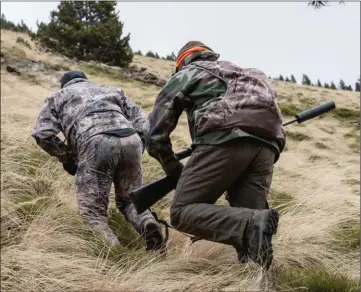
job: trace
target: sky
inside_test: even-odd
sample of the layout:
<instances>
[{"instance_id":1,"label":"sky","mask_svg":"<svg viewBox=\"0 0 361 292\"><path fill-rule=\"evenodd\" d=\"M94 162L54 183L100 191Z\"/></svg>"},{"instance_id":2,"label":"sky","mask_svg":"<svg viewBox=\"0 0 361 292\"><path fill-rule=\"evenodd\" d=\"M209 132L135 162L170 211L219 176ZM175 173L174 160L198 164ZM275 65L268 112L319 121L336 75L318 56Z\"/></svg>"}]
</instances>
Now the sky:
<instances>
[{"instance_id":1,"label":"sky","mask_svg":"<svg viewBox=\"0 0 361 292\"><path fill-rule=\"evenodd\" d=\"M348 2L341 4L330 2L328 7L316 10L307 5L307 2L118 2L119 19L124 23L124 34L130 33L130 45L134 51L139 49L144 53L151 50L164 57L172 52L177 53L184 44L191 40L200 40L220 55L220 59L233 62L244 68L258 68L273 77L294 75L300 84L303 72L307 74L314 84L319 77L322 83L334 81L337 87L340 77L354 88L355 81L360 77L360 2ZM31 29L36 29L36 21L49 22L50 11L57 8L58 2L2 2L1 8L7 19L17 23L22 19Z\"/></svg>"}]
</instances>

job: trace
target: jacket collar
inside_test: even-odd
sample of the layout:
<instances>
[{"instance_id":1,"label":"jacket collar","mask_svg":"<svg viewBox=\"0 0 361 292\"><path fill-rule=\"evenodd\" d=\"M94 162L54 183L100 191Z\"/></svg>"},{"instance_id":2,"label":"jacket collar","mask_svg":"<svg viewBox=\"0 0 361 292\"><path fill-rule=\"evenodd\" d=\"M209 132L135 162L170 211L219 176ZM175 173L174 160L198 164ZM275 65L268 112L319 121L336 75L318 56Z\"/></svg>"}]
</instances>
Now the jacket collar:
<instances>
[{"instance_id":1,"label":"jacket collar","mask_svg":"<svg viewBox=\"0 0 361 292\"><path fill-rule=\"evenodd\" d=\"M178 71L182 69L184 67L190 64L195 61L201 60L210 61L216 61L219 59L220 55L216 53L209 51L200 51L202 52L197 52L187 57L183 62Z\"/></svg>"},{"instance_id":2,"label":"jacket collar","mask_svg":"<svg viewBox=\"0 0 361 292\"><path fill-rule=\"evenodd\" d=\"M82 82L89 82L89 80L82 78L77 78L73 79L66 83L63 87L63 89L77 83Z\"/></svg>"}]
</instances>

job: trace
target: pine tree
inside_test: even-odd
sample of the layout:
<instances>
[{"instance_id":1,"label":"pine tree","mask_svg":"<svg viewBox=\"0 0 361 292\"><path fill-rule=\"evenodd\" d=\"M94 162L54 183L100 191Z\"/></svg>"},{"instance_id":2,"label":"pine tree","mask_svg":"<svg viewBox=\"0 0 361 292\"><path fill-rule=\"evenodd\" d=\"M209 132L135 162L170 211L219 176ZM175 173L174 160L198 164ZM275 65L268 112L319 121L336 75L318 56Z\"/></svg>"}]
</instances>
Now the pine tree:
<instances>
[{"instance_id":1,"label":"pine tree","mask_svg":"<svg viewBox=\"0 0 361 292\"><path fill-rule=\"evenodd\" d=\"M287 82L291 82L289 78L287 76L285 80Z\"/></svg>"},{"instance_id":2,"label":"pine tree","mask_svg":"<svg viewBox=\"0 0 361 292\"><path fill-rule=\"evenodd\" d=\"M361 92L360 91L360 79L358 79L358 80L355 84L355 91Z\"/></svg>"},{"instance_id":3,"label":"pine tree","mask_svg":"<svg viewBox=\"0 0 361 292\"><path fill-rule=\"evenodd\" d=\"M339 89L344 90L346 89L346 85L344 81L341 79L339 83Z\"/></svg>"},{"instance_id":4,"label":"pine tree","mask_svg":"<svg viewBox=\"0 0 361 292\"><path fill-rule=\"evenodd\" d=\"M291 82L293 83L297 83L297 82L293 74L291 76Z\"/></svg>"},{"instance_id":5,"label":"pine tree","mask_svg":"<svg viewBox=\"0 0 361 292\"><path fill-rule=\"evenodd\" d=\"M176 56L174 52L170 53L172 54L166 56L165 59L165 60L174 61L176 60Z\"/></svg>"},{"instance_id":6,"label":"pine tree","mask_svg":"<svg viewBox=\"0 0 361 292\"><path fill-rule=\"evenodd\" d=\"M147 52L145 56L153 58L160 59L160 57L158 53L154 53L154 52L150 50L150 51Z\"/></svg>"},{"instance_id":7,"label":"pine tree","mask_svg":"<svg viewBox=\"0 0 361 292\"><path fill-rule=\"evenodd\" d=\"M327 6L328 0L324 0L326 1L310 1L308 2L308 6L310 6L314 8L315 9L319 9L325 6ZM344 4L344 1L339 1L339 4Z\"/></svg>"},{"instance_id":8,"label":"pine tree","mask_svg":"<svg viewBox=\"0 0 361 292\"><path fill-rule=\"evenodd\" d=\"M337 88L334 83L335 82L331 82L330 88L334 90L338 89Z\"/></svg>"},{"instance_id":9,"label":"pine tree","mask_svg":"<svg viewBox=\"0 0 361 292\"><path fill-rule=\"evenodd\" d=\"M284 81L284 79L282 75L280 75L278 79L281 81Z\"/></svg>"},{"instance_id":10,"label":"pine tree","mask_svg":"<svg viewBox=\"0 0 361 292\"><path fill-rule=\"evenodd\" d=\"M31 33L31 31L27 25L25 24L23 20L21 20L21 23L16 25L11 21L7 20L4 14L1 14L0 21L1 25L1 29L6 29L14 31L19 32Z\"/></svg>"},{"instance_id":11,"label":"pine tree","mask_svg":"<svg viewBox=\"0 0 361 292\"><path fill-rule=\"evenodd\" d=\"M318 87L322 87L322 85L319 79L318 78L317 85Z\"/></svg>"},{"instance_id":12,"label":"pine tree","mask_svg":"<svg viewBox=\"0 0 361 292\"><path fill-rule=\"evenodd\" d=\"M102 62L110 65L123 66L128 66L131 62L133 57L133 53L129 45L130 33L122 38L123 30L123 23L119 21L118 14L115 10L117 1L61 1L56 10L51 11L49 24L42 23L37 24L38 30L34 37L39 40L41 44L58 53L81 60L93 60Z\"/></svg>"},{"instance_id":13,"label":"pine tree","mask_svg":"<svg viewBox=\"0 0 361 292\"><path fill-rule=\"evenodd\" d=\"M324 84L324 88L330 88L329 84L325 82Z\"/></svg>"},{"instance_id":14,"label":"pine tree","mask_svg":"<svg viewBox=\"0 0 361 292\"><path fill-rule=\"evenodd\" d=\"M309 78L306 74L303 74L302 83L304 85L311 85L312 84L310 79Z\"/></svg>"},{"instance_id":15,"label":"pine tree","mask_svg":"<svg viewBox=\"0 0 361 292\"><path fill-rule=\"evenodd\" d=\"M353 89L351 85L349 85L344 88L346 89L344 90L353 91Z\"/></svg>"}]
</instances>

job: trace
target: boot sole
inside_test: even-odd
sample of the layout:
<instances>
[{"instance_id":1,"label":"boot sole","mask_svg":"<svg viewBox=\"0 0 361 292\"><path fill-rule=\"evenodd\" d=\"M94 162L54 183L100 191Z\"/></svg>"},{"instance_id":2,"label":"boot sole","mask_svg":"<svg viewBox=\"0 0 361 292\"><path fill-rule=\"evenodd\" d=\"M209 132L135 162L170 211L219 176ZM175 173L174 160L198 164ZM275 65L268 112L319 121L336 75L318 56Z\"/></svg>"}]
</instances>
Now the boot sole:
<instances>
[{"instance_id":1,"label":"boot sole","mask_svg":"<svg viewBox=\"0 0 361 292\"><path fill-rule=\"evenodd\" d=\"M277 211L273 209L265 211L260 214L261 218L255 225L257 231L257 235L256 239L257 243L257 250L254 246L250 251L250 256L251 260L259 264L268 270L271 264L273 259L272 236L277 233L278 223L279 219L279 215Z\"/></svg>"},{"instance_id":2,"label":"boot sole","mask_svg":"<svg viewBox=\"0 0 361 292\"><path fill-rule=\"evenodd\" d=\"M157 225L155 223L151 222L147 224L145 228L145 236L146 244L148 240L152 240L152 239L156 241L156 243L154 246L150 247L149 248L147 245L146 250L158 250L156 251L160 250L161 252L165 252L165 248L162 235L158 232L160 232Z\"/></svg>"}]
</instances>

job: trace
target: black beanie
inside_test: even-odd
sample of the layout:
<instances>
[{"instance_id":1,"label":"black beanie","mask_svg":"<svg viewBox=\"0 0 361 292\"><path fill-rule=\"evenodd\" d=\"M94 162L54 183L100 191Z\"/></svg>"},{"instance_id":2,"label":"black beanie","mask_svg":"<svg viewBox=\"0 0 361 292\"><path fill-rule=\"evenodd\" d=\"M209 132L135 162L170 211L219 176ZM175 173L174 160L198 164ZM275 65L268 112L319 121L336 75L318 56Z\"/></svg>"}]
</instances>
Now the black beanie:
<instances>
[{"instance_id":1,"label":"black beanie","mask_svg":"<svg viewBox=\"0 0 361 292\"><path fill-rule=\"evenodd\" d=\"M67 83L73 79L77 78L88 79L84 72L80 71L68 71L70 72L66 72L61 79L61 88L63 88L66 83Z\"/></svg>"}]
</instances>

